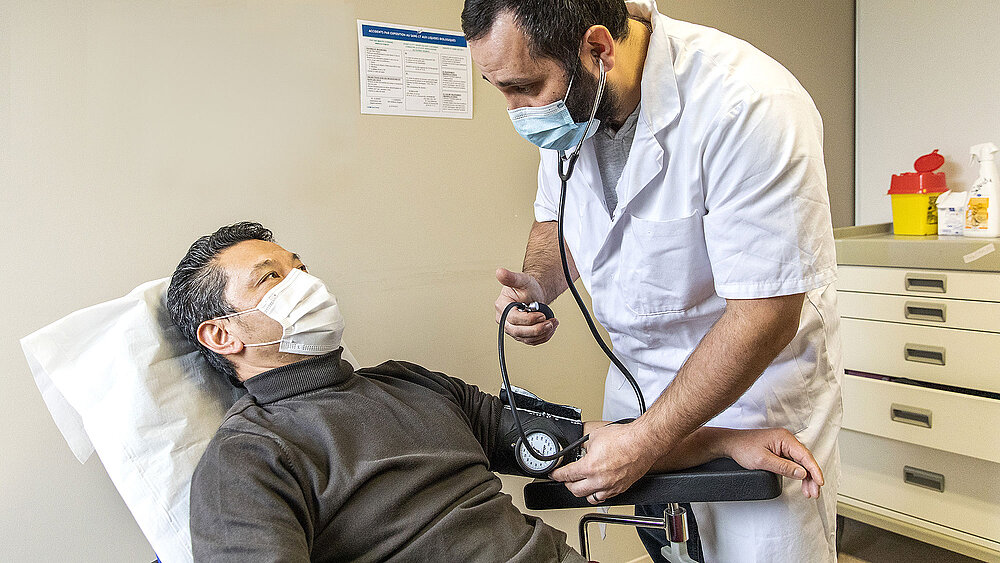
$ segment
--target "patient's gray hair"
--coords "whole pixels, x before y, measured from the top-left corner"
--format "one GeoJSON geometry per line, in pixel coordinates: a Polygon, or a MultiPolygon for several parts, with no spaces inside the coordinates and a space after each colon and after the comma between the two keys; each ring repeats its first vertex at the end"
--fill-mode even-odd
{"type": "Polygon", "coordinates": [[[172,320],[180,329],[186,339],[196,345],[202,354],[215,369],[227,377],[234,386],[242,387],[232,363],[223,356],[210,350],[199,343],[197,337],[197,330],[202,322],[220,316],[237,312],[225,299],[224,292],[228,280],[224,271],[216,265],[215,259],[222,251],[243,241],[252,240],[273,241],[272,232],[257,222],[240,222],[232,225],[221,227],[212,234],[201,237],[193,243],[173,273],[167,293],[167,307],[172,320]]]}

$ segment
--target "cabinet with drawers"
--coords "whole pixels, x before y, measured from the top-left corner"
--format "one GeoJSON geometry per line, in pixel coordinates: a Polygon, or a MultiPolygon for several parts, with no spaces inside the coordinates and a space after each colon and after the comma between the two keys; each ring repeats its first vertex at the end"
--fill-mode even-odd
{"type": "Polygon", "coordinates": [[[838,291],[845,374],[843,383],[844,417],[840,441],[842,465],[838,513],[984,560],[1000,562],[1000,240],[926,237],[894,237],[886,225],[837,229],[838,291]]]}

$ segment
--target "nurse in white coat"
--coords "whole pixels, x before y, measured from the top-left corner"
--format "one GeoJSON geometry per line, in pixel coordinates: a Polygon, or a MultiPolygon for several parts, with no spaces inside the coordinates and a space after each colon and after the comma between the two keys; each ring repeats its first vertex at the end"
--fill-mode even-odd
{"type": "MultiPolygon", "coordinates": [[[[706,558],[710,561],[835,561],[835,514],[839,462],[836,438],[841,424],[840,351],[834,282],[836,268],[819,115],[808,93],[784,67],[745,42],[709,28],[673,20],[659,13],[653,1],[590,0],[523,2],[508,0],[467,0],[462,21],[475,61],[486,79],[503,92],[511,110],[545,107],[563,98],[574,123],[588,120],[602,62],[608,85],[596,112],[603,125],[585,142],[567,193],[564,231],[573,266],[592,297],[595,316],[608,331],[616,354],[636,377],[651,408],[632,424],[606,427],[592,434],[586,457],[552,473],[575,494],[597,503],[626,489],[686,435],[703,424],[735,428],[785,427],[812,450],[827,477],[818,499],[797,494],[791,479],[780,499],[763,502],[693,505],[706,558]]],[[[535,213],[522,272],[497,270],[503,289],[497,301],[498,312],[510,301],[549,303],[567,288],[560,265],[555,223],[560,188],[556,151],[542,148],[535,213]]],[[[604,419],[614,420],[639,414],[634,393],[613,365],[606,380],[604,419]]],[[[515,312],[508,317],[507,333],[530,345],[547,342],[559,324],[539,314],[515,312]]],[[[539,146],[557,147],[566,128],[539,132],[538,112],[526,121],[514,110],[515,128],[539,146]]]]}

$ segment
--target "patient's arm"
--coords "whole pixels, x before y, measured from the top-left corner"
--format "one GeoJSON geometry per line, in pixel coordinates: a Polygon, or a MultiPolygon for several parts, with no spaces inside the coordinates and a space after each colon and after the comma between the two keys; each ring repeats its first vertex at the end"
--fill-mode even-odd
{"type": "Polygon", "coordinates": [[[209,445],[194,474],[191,491],[190,526],[195,561],[229,562],[309,562],[312,522],[302,488],[292,472],[291,465],[278,443],[268,437],[222,430],[209,445]]]}
{"type": "MultiPolygon", "coordinates": [[[[693,467],[721,457],[730,457],[746,469],[760,469],[770,471],[792,479],[802,480],[802,493],[809,498],[818,498],[819,489],[824,483],[822,472],[810,451],[789,432],[782,428],[740,430],[712,427],[701,427],[687,437],[672,450],[658,460],[650,469],[650,473],[663,473],[693,467]]],[[[586,431],[593,433],[599,432],[605,422],[587,422],[586,431]]]]}
{"type": "Polygon", "coordinates": [[[410,378],[426,387],[436,391],[455,403],[465,414],[473,434],[482,447],[489,460],[489,469],[494,472],[516,474],[520,473],[508,446],[501,442],[500,429],[510,426],[509,411],[505,411],[499,397],[481,391],[476,385],[469,384],[460,379],[429,370],[416,364],[399,361],[392,367],[397,370],[396,376],[410,378]]]}

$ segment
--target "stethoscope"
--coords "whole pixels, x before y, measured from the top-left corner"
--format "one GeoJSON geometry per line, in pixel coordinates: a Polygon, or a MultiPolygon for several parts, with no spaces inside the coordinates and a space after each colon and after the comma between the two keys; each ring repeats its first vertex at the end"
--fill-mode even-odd
{"type": "MultiPolygon", "coordinates": [[[[600,75],[597,92],[584,133],[568,157],[562,149],[558,153],[558,173],[561,183],[557,222],[557,236],[563,273],[569,288],[594,338],[604,353],[628,381],[635,393],[641,416],[646,410],[646,404],[639,385],[628,369],[614,353],[601,336],[584,301],[575,286],[569,268],[563,231],[566,196],[568,183],[573,173],[584,142],[589,136],[606,83],[606,74],[603,61],[599,57],[600,75]]],[[[529,304],[513,302],[505,307],[499,321],[498,351],[501,376],[511,408],[513,420],[520,436],[515,448],[515,455],[521,460],[533,458],[542,464],[533,464],[536,473],[543,474],[557,467],[559,459],[589,439],[589,433],[560,449],[558,440],[553,436],[527,436],[520,421],[506,367],[504,349],[505,333],[504,328],[509,312],[515,308],[525,312],[542,312],[547,319],[555,317],[552,311],[547,305],[537,302],[529,304]],[[539,451],[534,445],[540,445],[541,449],[555,452],[546,454],[539,451]]],[[[618,424],[633,422],[632,417],[609,423],[618,424]]]]}

